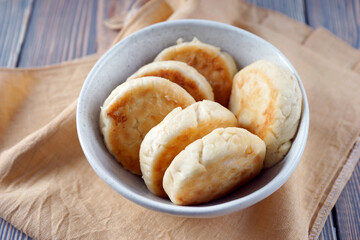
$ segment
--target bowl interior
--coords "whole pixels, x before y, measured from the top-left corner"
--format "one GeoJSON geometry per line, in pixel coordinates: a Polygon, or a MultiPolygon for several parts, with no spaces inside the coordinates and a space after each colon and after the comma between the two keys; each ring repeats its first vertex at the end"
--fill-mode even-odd
{"type": "Polygon", "coordinates": [[[98,61],[89,74],[84,84],[80,95],[77,112],[77,126],[80,143],[89,162],[99,176],[115,190],[125,197],[147,208],[172,214],[193,217],[209,217],[223,215],[249,206],[265,198],[275,191],[287,180],[299,161],[305,146],[307,137],[309,116],[306,95],[300,80],[295,70],[281,52],[264,40],[246,31],[224,24],[201,20],[179,20],[152,25],[124,39],[113,47],[98,61]],[[148,191],[142,179],[123,169],[106,149],[98,125],[100,107],[113,89],[123,82],[140,67],[151,62],[160,51],[167,47],[175,44],[180,37],[189,42],[195,37],[202,41],[219,47],[233,56],[239,69],[259,59],[266,59],[292,71],[299,81],[303,96],[303,108],[299,130],[290,150],[285,159],[273,167],[264,171],[252,181],[231,194],[225,197],[209,203],[195,206],[175,206],[169,200],[157,197],[148,191]]]}

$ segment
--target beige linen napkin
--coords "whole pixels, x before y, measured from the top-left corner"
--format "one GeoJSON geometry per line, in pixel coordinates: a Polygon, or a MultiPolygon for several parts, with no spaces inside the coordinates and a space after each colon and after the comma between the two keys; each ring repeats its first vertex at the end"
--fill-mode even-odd
{"type": "Polygon", "coordinates": [[[310,108],[310,126],[308,142],[302,160],[288,181],[272,195],[254,206],[227,216],[209,219],[190,219],[172,216],[147,210],[123,198],[104,183],[91,168],[83,154],[77,138],[75,122],[76,100],[86,75],[96,61],[96,56],[55,66],[33,69],[0,69],[0,216],[36,239],[309,239],[316,239],[319,234],[328,214],[348,179],[360,155],[360,107],[359,51],[353,49],[323,29],[314,30],[275,12],[258,8],[239,0],[217,1],[173,1],[155,0],[147,3],[128,20],[116,41],[146,26],[160,21],[184,18],[203,18],[232,24],[257,34],[277,46],[290,60],[298,71],[307,92],[310,108]]]}

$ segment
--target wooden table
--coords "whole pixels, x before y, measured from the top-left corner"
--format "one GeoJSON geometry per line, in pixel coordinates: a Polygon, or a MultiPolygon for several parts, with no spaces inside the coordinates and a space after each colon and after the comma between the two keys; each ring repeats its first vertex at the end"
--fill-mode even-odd
{"type": "MultiPolygon", "coordinates": [[[[130,7],[131,1],[127,0],[67,0],[42,0],[0,0],[0,67],[32,67],[58,63],[102,51],[108,47],[116,33],[104,27],[103,20],[121,13],[130,7]],[[99,44],[100,40],[105,44],[99,44]],[[106,35],[108,39],[103,40],[106,35]]],[[[321,26],[326,28],[355,48],[359,48],[360,42],[360,0],[246,0],[257,5],[279,11],[299,21],[307,24],[315,28],[321,26]]],[[[360,195],[360,164],[358,163],[354,172],[327,220],[322,233],[319,239],[360,239],[360,209],[359,205],[360,195]]],[[[0,239],[27,239],[27,236],[0,218],[0,239]]]]}

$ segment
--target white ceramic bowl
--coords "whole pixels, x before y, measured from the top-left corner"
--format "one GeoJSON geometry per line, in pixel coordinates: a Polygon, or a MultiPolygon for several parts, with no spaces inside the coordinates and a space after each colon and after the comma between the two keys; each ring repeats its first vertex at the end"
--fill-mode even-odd
{"type": "Polygon", "coordinates": [[[143,29],[122,40],[109,50],[98,61],[88,75],[82,88],[78,103],[77,114],[77,130],[82,148],[89,162],[97,174],[112,188],[126,198],[144,207],[161,212],[188,217],[213,217],[228,214],[250,206],[262,200],[270,195],[284,184],[296,167],[302,155],[307,140],[309,120],[308,102],[304,88],[298,75],[292,65],[280,51],[264,40],[244,30],[228,25],[210,21],[200,20],[178,20],[153,25],[143,29]],[[173,204],[167,199],[159,198],[148,191],[142,179],[125,170],[110,154],[105,147],[99,128],[98,123],[100,108],[107,97],[114,88],[122,83],[133,73],[142,66],[153,61],[155,57],[162,49],[175,44],[180,37],[187,41],[192,40],[195,36],[202,41],[219,47],[233,56],[239,69],[259,59],[266,59],[292,71],[299,81],[303,97],[303,107],[299,129],[291,148],[284,160],[273,167],[264,171],[251,182],[225,197],[205,204],[194,206],[178,206],[173,204]]]}

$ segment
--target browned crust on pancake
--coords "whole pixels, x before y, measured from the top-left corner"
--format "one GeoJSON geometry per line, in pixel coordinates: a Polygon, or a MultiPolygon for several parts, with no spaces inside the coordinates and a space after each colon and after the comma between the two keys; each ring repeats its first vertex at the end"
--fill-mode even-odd
{"type": "Polygon", "coordinates": [[[151,76],[155,76],[164,78],[169,80],[177,84],[185,89],[195,100],[196,101],[200,101],[208,98],[203,94],[202,95],[202,90],[198,88],[194,81],[190,79],[185,77],[183,74],[178,71],[174,70],[156,70],[158,71],[149,72],[145,74],[140,75],[139,77],[151,76]]]}
{"type": "Polygon", "coordinates": [[[267,149],[264,164],[264,168],[271,167],[283,159],[291,147],[292,141],[296,134],[301,114],[302,96],[297,79],[291,71],[280,67],[274,63],[264,60],[259,60],[243,69],[235,75],[231,98],[229,105],[229,109],[237,116],[239,125],[247,129],[251,132],[259,136],[266,143],[267,149]]]}
{"type": "Polygon", "coordinates": [[[102,117],[105,117],[108,122],[107,127],[102,129],[105,139],[105,143],[110,151],[125,168],[136,174],[141,175],[139,159],[139,153],[140,145],[144,137],[149,130],[156,125],[173,109],[177,107],[185,108],[195,102],[193,98],[182,88],[176,84],[162,78],[154,77],[143,77],[124,84],[127,89],[123,91],[103,109],[102,117]]]}
{"type": "MultiPolygon", "coordinates": [[[[260,137],[261,139],[265,139],[267,134],[269,134],[269,130],[274,122],[275,118],[274,113],[275,115],[275,104],[278,95],[278,91],[273,87],[270,79],[266,75],[259,71],[253,69],[246,74],[242,75],[242,81],[235,81],[234,84],[237,84],[239,90],[242,89],[245,82],[248,82],[251,74],[260,75],[262,79],[266,82],[270,92],[270,100],[266,108],[263,112],[262,115],[266,117],[264,123],[259,123],[257,118],[253,119],[250,124],[244,124],[240,122],[238,126],[246,129],[260,137]]],[[[241,103],[242,109],[249,109],[251,102],[245,101],[241,98],[241,103]]],[[[262,96],[258,89],[255,90],[252,95],[253,98],[261,98],[262,96]]],[[[236,115],[237,118],[241,114],[241,110],[236,115]]],[[[255,81],[254,85],[256,86],[257,84],[255,81]]]]}
{"type": "Polygon", "coordinates": [[[232,84],[232,76],[229,69],[226,66],[226,62],[217,52],[211,51],[207,51],[194,45],[187,45],[176,48],[176,50],[167,55],[161,60],[172,60],[184,62],[193,67],[207,79],[211,86],[214,92],[215,100],[224,106],[227,106],[230,97],[232,84]],[[188,57],[190,53],[192,57],[188,57]]]}

